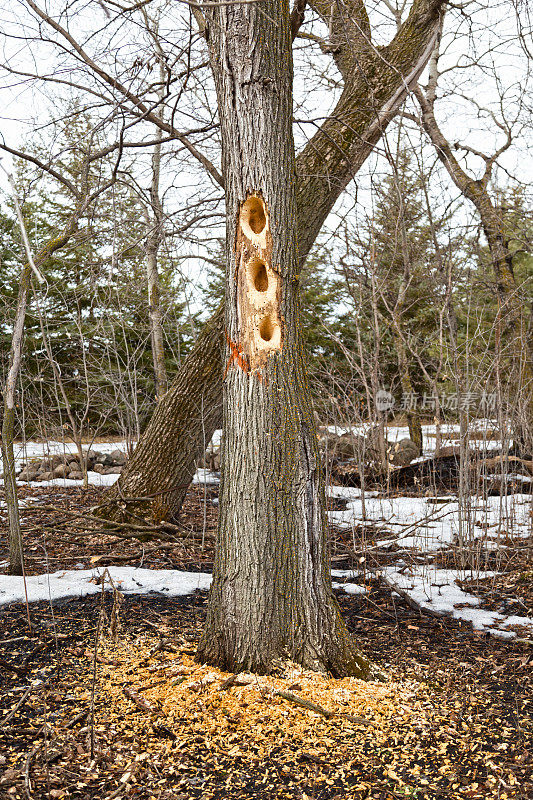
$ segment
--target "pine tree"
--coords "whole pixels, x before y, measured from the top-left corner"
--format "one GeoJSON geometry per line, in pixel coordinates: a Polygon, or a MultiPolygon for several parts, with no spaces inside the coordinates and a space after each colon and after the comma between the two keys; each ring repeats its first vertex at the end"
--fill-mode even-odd
{"type": "MultiPolygon", "coordinates": [[[[127,186],[119,184],[101,194],[79,221],[78,230],[66,247],[49,258],[42,269],[46,279],[45,287],[36,287],[28,307],[21,390],[24,398],[26,435],[43,434],[41,409],[47,409],[47,422],[57,429],[68,426],[64,411],[64,399],[56,386],[59,374],[73,414],[86,431],[105,430],[113,433],[133,427],[136,434],[153,409],[155,399],[153,365],[151,357],[144,242],[146,227],[139,199],[127,186]],[[57,366],[52,369],[46,342],[57,366]]],[[[36,250],[60,231],[71,212],[72,199],[63,186],[50,179],[41,183],[38,191],[32,188],[34,177],[26,163],[20,163],[18,175],[20,194],[24,197],[23,212],[32,245],[36,250]]],[[[184,304],[170,258],[162,258],[160,266],[160,279],[165,333],[169,345],[167,368],[172,375],[190,346],[190,326],[183,313],[184,304]]],[[[0,271],[1,299],[8,311],[0,329],[2,362],[8,349],[13,298],[16,294],[21,248],[18,231],[10,214],[0,217],[2,240],[0,271]]],[[[78,173],[80,158],[76,146],[91,122],[79,114],[64,130],[65,146],[62,163],[56,166],[74,181],[82,178],[78,173]]]]}

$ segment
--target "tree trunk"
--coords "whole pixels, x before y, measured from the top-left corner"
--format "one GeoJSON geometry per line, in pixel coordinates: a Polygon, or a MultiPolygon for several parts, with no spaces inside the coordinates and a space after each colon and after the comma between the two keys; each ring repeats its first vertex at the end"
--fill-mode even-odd
{"type": "Polygon", "coordinates": [[[22,534],[21,534],[14,454],[14,435],[16,388],[22,358],[25,320],[28,295],[30,288],[32,270],[42,280],[38,268],[46,261],[48,257],[67,243],[77,226],[80,212],[76,209],[62,234],[45,245],[33,259],[22,215],[18,202],[12,177],[7,175],[13,187],[13,196],[19,224],[28,260],[22,268],[18,292],[16,312],[8,366],[8,371],[3,394],[3,412],[0,447],[3,465],[5,497],[8,512],[9,540],[9,558],[8,573],[12,575],[22,575],[24,571],[22,534]]]}
{"type": "Polygon", "coordinates": [[[195,470],[196,461],[211,439],[215,430],[222,426],[221,367],[221,353],[224,310],[222,304],[201,332],[195,345],[183,362],[176,378],[170,388],[157,405],[148,427],[126,465],[117,483],[104,496],[98,512],[111,519],[126,518],[132,513],[136,515],[149,514],[155,521],[177,517],[195,470]]]}
{"type": "MultiPolygon", "coordinates": [[[[338,30],[334,50],[336,63],[344,78],[345,86],[334,111],[298,156],[296,196],[300,267],[305,260],[326,218],[337,200],[362,165],[422,71],[432,50],[437,34],[442,0],[415,0],[406,21],[390,44],[379,51],[371,43],[364,6],[359,0],[347,0],[341,7],[322,0],[312,0],[311,5],[327,24],[334,20],[338,30]]],[[[137,515],[159,519],[171,519],[178,514],[194,472],[194,466],[221,421],[221,381],[224,370],[221,358],[223,340],[224,314],[221,307],[212,318],[163,399],[158,405],[131,459],[115,486],[105,493],[100,511],[111,519],[122,519],[131,510],[137,515]],[[199,417],[203,408],[204,423],[199,417]]]]}
{"type": "MultiPolygon", "coordinates": [[[[401,385],[403,395],[409,397],[414,396],[414,392],[409,369],[409,362],[404,341],[401,334],[395,334],[394,337],[401,385]]],[[[410,438],[418,448],[418,455],[421,456],[423,449],[423,437],[421,421],[417,413],[408,408],[406,412],[406,416],[410,438]]],[[[396,321],[399,331],[401,324],[401,315],[400,321],[396,321]]]]}
{"type": "Polygon", "coordinates": [[[292,66],[288,4],[267,0],[263,3],[226,5],[210,12],[210,57],[217,91],[226,193],[227,236],[225,317],[226,365],[223,393],[224,431],[221,454],[222,476],[217,547],[205,630],[197,653],[201,660],[229,670],[271,671],[280,660],[289,658],[310,669],[365,676],[368,665],[355,651],[333,597],[326,539],[325,497],[319,453],[302,352],[299,311],[299,267],[296,232],[295,165],[292,131],[292,66]]]}
{"type": "Polygon", "coordinates": [[[23,267],[19,287],[15,320],[9,362],[9,368],[4,389],[4,401],[1,440],[1,450],[3,465],[5,497],[8,514],[9,537],[9,557],[8,574],[13,575],[23,575],[23,547],[20,522],[14,453],[14,431],[16,386],[21,363],[27,298],[30,284],[31,268],[29,263],[23,267]]]}
{"type": "MultiPolygon", "coordinates": [[[[162,128],[156,128],[156,141],[152,155],[152,178],[150,190],[151,209],[153,220],[147,212],[146,266],[149,309],[150,332],[156,399],[160,400],[168,389],[168,383],[165,362],[164,335],[163,331],[158,266],[158,255],[163,235],[163,222],[164,216],[160,193],[161,151],[162,128]]],[[[159,92],[159,98],[162,103],[165,87],[165,72],[162,61],[160,61],[160,78],[162,86],[159,92]]]]}

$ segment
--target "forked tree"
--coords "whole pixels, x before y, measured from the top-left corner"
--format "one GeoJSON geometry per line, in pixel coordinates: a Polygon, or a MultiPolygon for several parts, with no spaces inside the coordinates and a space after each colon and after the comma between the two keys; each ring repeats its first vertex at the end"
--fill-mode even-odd
{"type": "MultiPolygon", "coordinates": [[[[374,46],[370,23],[362,0],[348,0],[332,4],[327,0],[310,0],[311,9],[328,25],[329,39],[320,43],[324,52],[331,54],[342,77],[343,89],[333,110],[297,157],[295,181],[298,252],[301,267],[330,211],[371,152],[425,66],[434,46],[444,5],[443,0],[414,0],[407,17],[387,46],[374,46]]],[[[110,518],[128,518],[129,513],[161,520],[177,517],[194,472],[195,467],[214,431],[222,423],[221,382],[225,367],[220,356],[224,342],[224,311],[222,305],[204,328],[194,348],[184,361],[169,390],[159,403],[130,460],[116,485],[106,493],[99,511],[110,518]]],[[[294,39],[302,22],[305,3],[297,2],[290,21],[294,39]]],[[[211,17],[201,25],[208,41],[215,36],[219,18],[211,17]]]]}
{"type": "Polygon", "coordinates": [[[292,129],[292,58],[288,1],[266,0],[262,2],[221,5],[208,9],[210,58],[216,86],[221,132],[226,208],[225,365],[223,396],[222,482],[216,555],[205,631],[199,647],[199,658],[229,670],[270,671],[281,658],[289,658],[311,669],[365,676],[368,665],[356,652],[333,597],[326,539],[325,496],[315,427],[308,392],[300,329],[299,276],[295,182],[295,156],[292,129]]]}

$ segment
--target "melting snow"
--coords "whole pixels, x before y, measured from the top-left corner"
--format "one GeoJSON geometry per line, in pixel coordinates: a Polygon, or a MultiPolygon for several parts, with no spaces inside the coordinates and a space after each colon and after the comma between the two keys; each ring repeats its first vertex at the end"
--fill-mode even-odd
{"type": "MultiPolygon", "coordinates": [[[[457,541],[461,528],[466,541],[483,538],[486,550],[504,546],[501,541],[508,535],[525,537],[532,536],[531,495],[517,494],[506,497],[473,498],[470,507],[461,509],[456,497],[430,498],[400,497],[385,499],[376,491],[366,491],[363,499],[360,488],[329,486],[329,498],[347,500],[346,510],[328,512],[331,524],[349,530],[364,523],[388,538],[378,540],[380,549],[398,545],[402,549],[425,553],[427,558],[457,541]]],[[[508,628],[517,625],[533,631],[533,618],[512,616],[479,608],[480,598],[462,590],[457,581],[466,574],[451,570],[440,570],[423,563],[409,567],[399,560],[382,571],[384,581],[406,593],[422,609],[470,622],[474,628],[502,638],[513,638],[517,635],[508,628]]],[[[170,597],[193,593],[197,589],[207,589],[211,581],[210,574],[110,566],[108,570],[117,587],[123,592],[143,594],[157,592],[170,597]]],[[[102,590],[99,584],[104,569],[96,568],[89,570],[79,569],[25,578],[30,602],[96,594],[102,590]]],[[[74,444],[56,441],[30,442],[16,447],[16,464],[19,469],[23,461],[76,451],[74,444]]],[[[25,601],[23,578],[0,575],[0,605],[25,601]]],[[[356,570],[332,570],[332,576],[338,580],[333,585],[352,595],[365,595],[368,591],[366,587],[353,582],[362,575],[356,570]]],[[[193,484],[219,484],[219,475],[205,469],[197,469],[193,484]]],[[[104,486],[113,484],[119,476],[88,472],[89,484],[104,486]]],[[[91,448],[104,453],[126,448],[126,442],[94,443],[91,448]]],[[[82,482],[59,478],[32,484],[36,486],[80,486],[82,482]]],[[[434,426],[424,426],[425,456],[434,451],[434,426]]],[[[408,436],[408,428],[388,428],[388,440],[393,442],[408,436]]],[[[330,426],[330,431],[339,434],[347,432],[364,435],[368,432],[364,425],[349,429],[330,426]]],[[[457,426],[449,425],[442,428],[443,441],[457,434],[457,426]]],[[[216,431],[212,441],[213,446],[219,445],[221,431],[216,431]]],[[[498,441],[482,441],[484,447],[498,446],[498,441]]],[[[484,421],[486,430],[496,427],[495,423],[484,421]]],[[[488,577],[493,573],[479,573],[478,577],[488,577]]],[[[525,483],[528,477],[518,475],[525,483]]],[[[21,508],[28,502],[22,499],[21,508]]]]}
{"type": "MultiPolygon", "coordinates": [[[[488,632],[500,638],[516,638],[516,633],[505,629],[511,626],[523,626],[533,633],[533,618],[503,614],[480,608],[480,599],[462,589],[457,581],[466,579],[466,574],[457,570],[435,569],[420,565],[398,571],[397,566],[387,567],[381,571],[384,580],[393,589],[397,588],[405,592],[410,599],[422,609],[441,616],[447,616],[470,622],[474,629],[488,632]]],[[[479,572],[471,576],[481,579],[495,576],[495,572],[479,572]]]]}
{"type": "MultiPolygon", "coordinates": [[[[101,568],[60,571],[48,575],[26,576],[26,583],[29,602],[45,601],[71,597],[81,597],[101,592],[101,578],[107,569],[117,589],[125,594],[146,594],[153,592],[164,594],[169,597],[191,594],[197,589],[208,589],[211,582],[211,575],[207,573],[193,573],[174,570],[157,570],[129,567],[110,566],[105,569],[101,568]]],[[[0,605],[25,602],[24,578],[20,577],[0,575],[0,605]]],[[[111,584],[107,581],[106,588],[111,588],[111,584]]]]}
{"type": "MultiPolygon", "coordinates": [[[[365,515],[363,515],[363,503],[361,497],[354,497],[354,489],[348,489],[344,492],[335,492],[335,497],[346,497],[348,504],[344,511],[329,511],[329,522],[347,530],[364,523],[369,524],[378,532],[388,532],[397,535],[379,541],[382,548],[397,544],[403,548],[432,552],[447,548],[452,542],[456,541],[462,528],[464,539],[484,538],[498,541],[508,535],[526,537],[532,535],[531,495],[517,494],[502,498],[490,497],[485,501],[474,499],[471,506],[461,511],[458,500],[452,496],[437,505],[429,499],[414,497],[378,498],[367,493],[365,497],[365,515]]],[[[344,487],[331,487],[339,490],[344,487]]]]}

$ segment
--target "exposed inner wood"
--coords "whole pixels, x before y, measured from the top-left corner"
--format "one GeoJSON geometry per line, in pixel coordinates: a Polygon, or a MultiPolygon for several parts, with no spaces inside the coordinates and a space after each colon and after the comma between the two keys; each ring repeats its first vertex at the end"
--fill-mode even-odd
{"type": "Polygon", "coordinates": [[[268,276],[265,263],[260,258],[254,258],[249,262],[248,269],[248,273],[251,280],[256,291],[261,292],[267,291],[269,283],[268,276]]]}
{"type": "Polygon", "coordinates": [[[241,228],[245,236],[255,243],[262,244],[265,240],[266,231],[268,222],[264,202],[260,197],[253,195],[246,200],[241,210],[240,221],[241,228]]]}
{"type": "Polygon", "coordinates": [[[272,248],[268,212],[265,201],[258,194],[252,194],[243,204],[239,214],[237,240],[238,283],[239,345],[252,372],[258,370],[265,364],[269,354],[282,348],[282,332],[279,314],[280,288],[280,278],[272,268],[272,248]]]}

